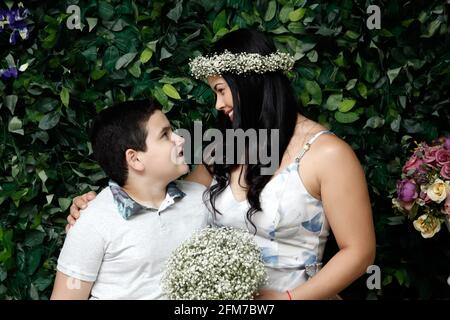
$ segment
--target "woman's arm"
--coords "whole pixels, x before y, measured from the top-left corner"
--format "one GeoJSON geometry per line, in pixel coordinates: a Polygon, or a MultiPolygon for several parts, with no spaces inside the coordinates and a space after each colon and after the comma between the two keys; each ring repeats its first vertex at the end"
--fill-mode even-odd
{"type": "MultiPolygon", "coordinates": [[[[320,150],[320,155],[315,160],[320,186],[321,198],[326,216],[338,244],[339,250],[316,275],[303,284],[290,291],[292,299],[306,300],[313,299],[328,299],[335,296],[366,272],[368,266],[372,264],[375,258],[375,249],[376,245],[370,200],[363,170],[353,150],[343,141],[336,137],[329,136],[321,141],[317,141],[315,147],[320,150]]],[[[288,299],[287,293],[262,290],[259,299],[288,299]]]]}
{"type": "Polygon", "coordinates": [[[207,187],[211,185],[212,180],[212,176],[203,164],[200,164],[196,166],[196,167],[185,179],[185,180],[195,182],[203,185],[207,187]]]}
{"type": "Polygon", "coordinates": [[[93,284],[93,282],[88,282],[77,279],[69,276],[63,273],[58,271],[56,275],[55,282],[52,294],[50,300],[86,300],[89,298],[90,294],[93,284]]]}
{"type": "Polygon", "coordinates": [[[339,250],[314,277],[292,291],[293,299],[322,299],[333,297],[366,272],[368,266],[372,264],[375,258],[376,244],[374,227],[372,217],[371,205],[364,172],[356,156],[350,146],[343,141],[336,137],[330,137],[321,144],[320,155],[317,159],[317,166],[323,207],[329,223],[338,245],[339,250]]]}

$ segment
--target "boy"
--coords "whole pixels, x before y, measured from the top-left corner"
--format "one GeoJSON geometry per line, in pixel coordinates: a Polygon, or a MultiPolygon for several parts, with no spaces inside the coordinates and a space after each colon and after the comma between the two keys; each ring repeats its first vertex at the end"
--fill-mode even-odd
{"type": "Polygon", "coordinates": [[[51,299],[165,299],[160,282],[165,263],[173,250],[190,237],[194,231],[206,227],[208,214],[202,202],[202,193],[205,189],[201,185],[185,181],[171,182],[188,172],[188,167],[184,161],[182,149],[185,140],[172,132],[169,122],[159,107],[153,101],[131,101],[118,104],[99,113],[94,123],[91,133],[91,140],[95,158],[111,180],[108,186],[99,193],[68,233],[58,260],[57,273],[51,299]]]}

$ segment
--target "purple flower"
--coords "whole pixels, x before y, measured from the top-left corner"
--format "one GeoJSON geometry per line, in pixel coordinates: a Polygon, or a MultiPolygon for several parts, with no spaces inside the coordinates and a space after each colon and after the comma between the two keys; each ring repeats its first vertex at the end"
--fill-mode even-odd
{"type": "Polygon", "coordinates": [[[397,182],[397,190],[398,198],[400,201],[408,203],[414,201],[418,196],[417,188],[416,184],[409,180],[402,180],[397,182]]]}
{"type": "Polygon", "coordinates": [[[12,31],[9,40],[10,44],[14,45],[18,36],[19,36],[23,39],[27,39],[29,35],[26,19],[30,13],[28,9],[22,7],[17,9],[11,10],[0,10],[0,32],[4,30],[7,24],[12,31]]]}
{"type": "Polygon", "coordinates": [[[18,74],[18,71],[16,67],[8,67],[10,68],[0,70],[0,74],[1,78],[5,80],[9,78],[17,78],[18,74]]]}
{"type": "Polygon", "coordinates": [[[450,150],[450,137],[446,137],[444,143],[444,148],[448,150],[450,150]]]}

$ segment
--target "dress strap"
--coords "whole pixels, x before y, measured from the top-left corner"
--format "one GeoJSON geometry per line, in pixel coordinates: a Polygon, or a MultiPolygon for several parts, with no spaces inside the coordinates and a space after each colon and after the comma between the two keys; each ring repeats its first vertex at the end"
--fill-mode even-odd
{"type": "Polygon", "coordinates": [[[303,148],[300,153],[296,158],[295,160],[297,163],[301,160],[305,153],[309,150],[311,145],[320,135],[325,134],[335,134],[331,131],[327,130],[322,130],[324,131],[320,131],[313,136],[303,147],[303,148]]]}

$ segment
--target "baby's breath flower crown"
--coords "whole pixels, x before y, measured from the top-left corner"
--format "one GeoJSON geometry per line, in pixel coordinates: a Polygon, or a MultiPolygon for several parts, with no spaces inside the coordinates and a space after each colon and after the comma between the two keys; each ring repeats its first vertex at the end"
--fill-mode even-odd
{"type": "Polygon", "coordinates": [[[210,76],[221,75],[224,73],[242,74],[251,73],[255,73],[262,74],[268,72],[282,71],[286,72],[291,70],[295,62],[294,57],[286,53],[278,51],[268,55],[263,55],[255,53],[239,53],[235,54],[225,50],[223,53],[210,56],[200,56],[195,58],[189,62],[191,73],[196,79],[205,79],[210,76]]]}
{"type": "Polygon", "coordinates": [[[173,252],[167,263],[167,267],[162,280],[163,289],[170,299],[180,300],[233,300],[252,299],[260,287],[267,281],[267,277],[260,250],[251,234],[242,230],[225,227],[220,228],[206,228],[196,233],[173,252]]]}

